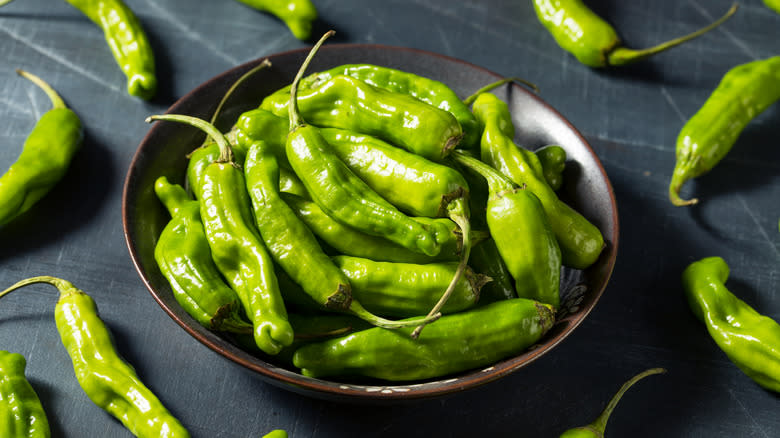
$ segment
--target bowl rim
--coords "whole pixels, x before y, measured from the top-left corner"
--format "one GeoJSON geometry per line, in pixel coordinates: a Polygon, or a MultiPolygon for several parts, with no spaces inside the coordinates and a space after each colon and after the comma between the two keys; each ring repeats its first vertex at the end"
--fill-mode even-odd
{"type": "MultiPolygon", "coordinates": [[[[513,92],[522,92],[548,110],[569,128],[594,159],[595,167],[606,187],[611,208],[612,233],[604,239],[608,246],[599,257],[609,256],[603,268],[605,275],[602,286],[588,291],[589,304],[569,320],[566,328],[552,338],[545,341],[543,346],[536,346],[519,355],[502,360],[490,366],[469,371],[456,376],[422,382],[377,384],[365,385],[338,382],[308,377],[273,364],[240,349],[244,354],[235,355],[217,341],[197,331],[181,318],[163,301],[153,287],[140,262],[140,256],[133,243],[128,218],[128,201],[133,174],[143,146],[161,125],[153,125],[141,141],[130,163],[124,182],[122,200],[122,213],[123,233],[134,267],[153,298],[174,321],[198,341],[224,357],[257,373],[270,383],[307,395],[334,397],[348,401],[383,401],[414,400],[440,396],[475,388],[496,380],[521,368],[528,365],[559,344],[573,332],[591,312],[605,291],[613,272],[617,257],[619,234],[619,222],[617,204],[613,187],[600,160],[588,142],[572,123],[557,110],[537,95],[512,82],[513,92]]],[[[321,47],[320,52],[335,50],[379,50],[408,52],[427,57],[434,57],[485,73],[499,79],[504,78],[495,72],[467,61],[422,49],[380,44],[358,43],[334,43],[321,47]]],[[[276,53],[245,62],[208,79],[175,101],[164,113],[174,113],[179,106],[216,82],[249,69],[265,59],[270,59],[309,52],[310,48],[305,47],[276,53]]]]}

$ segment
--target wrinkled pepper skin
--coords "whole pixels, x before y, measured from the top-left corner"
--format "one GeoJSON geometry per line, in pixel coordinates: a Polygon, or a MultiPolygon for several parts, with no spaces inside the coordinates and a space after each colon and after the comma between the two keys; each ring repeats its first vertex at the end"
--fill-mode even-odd
{"type": "Polygon", "coordinates": [[[367,83],[375,87],[389,91],[409,95],[433,106],[449,112],[458,120],[463,132],[463,137],[458,147],[467,148],[478,142],[480,133],[478,124],[468,106],[459,98],[455,92],[442,82],[407,72],[382,66],[367,64],[345,64],[328,70],[313,74],[303,79],[301,87],[305,88],[312,84],[326,81],[335,76],[342,75],[349,76],[367,83]]]}
{"type": "Polygon", "coordinates": [[[156,180],[154,188],[156,194],[171,215],[171,221],[166,225],[158,239],[154,251],[154,256],[159,268],[170,284],[174,297],[184,310],[200,324],[209,329],[243,333],[252,331],[252,326],[242,318],[243,310],[238,296],[223,280],[213,261],[200,214],[200,203],[189,198],[182,187],[171,183],[163,176],[156,180]]]}
{"type": "Polygon", "coordinates": [[[354,173],[381,196],[404,212],[414,216],[435,217],[446,216],[449,202],[468,193],[468,185],[463,176],[456,170],[398,148],[376,138],[357,132],[335,128],[324,128],[319,131],[336,154],[354,173]]]}
{"type": "Polygon", "coordinates": [[[560,200],[544,178],[539,160],[536,155],[517,146],[513,143],[514,129],[507,104],[491,93],[479,94],[472,108],[478,120],[484,128],[483,136],[481,140],[481,157],[484,162],[496,169],[515,183],[526,188],[538,198],[542,205],[559,244],[564,265],[578,269],[584,269],[596,262],[604,247],[604,241],[600,230],[579,213],[560,200]]]}
{"type": "MultiPolygon", "coordinates": [[[[458,143],[462,136],[462,128],[452,114],[428,104],[408,95],[392,92],[372,86],[352,77],[340,75],[334,77],[311,88],[302,89],[297,98],[302,117],[315,126],[347,129],[366,133],[434,161],[442,161],[458,143]]],[[[281,117],[288,113],[289,92],[276,92],[263,99],[261,107],[281,117]]]]}
{"type": "Polygon", "coordinates": [[[237,0],[255,9],[269,13],[275,16],[284,22],[295,37],[300,40],[308,40],[311,35],[312,24],[316,20],[318,15],[317,10],[313,3],[309,0],[237,0]]]}
{"type": "Polygon", "coordinates": [[[710,335],[732,362],[759,385],[771,391],[780,392],[780,324],[768,317],[760,314],[746,303],[738,298],[726,288],[725,283],[729,274],[729,267],[721,257],[708,257],[695,262],[688,266],[682,274],[682,283],[685,296],[694,315],[705,324],[710,335]]]}
{"type": "Polygon", "coordinates": [[[189,437],[189,433],[152,392],[141,381],[132,367],[119,356],[114,346],[110,332],[99,316],[97,307],[93,299],[68,281],[52,277],[43,276],[23,280],[0,293],[0,297],[18,288],[35,283],[46,283],[55,287],[61,292],[54,311],[56,326],[62,342],[72,361],[76,378],[86,395],[99,407],[115,417],[132,433],[139,438],[176,438],[189,437]]]}
{"type": "Polygon", "coordinates": [[[245,162],[246,187],[250,197],[254,211],[256,225],[265,244],[275,262],[321,306],[336,309],[348,309],[352,299],[351,287],[348,279],[322,250],[316,238],[290,207],[281,198],[279,192],[279,167],[275,157],[264,142],[258,141],[251,146],[245,162]]]}
{"type": "Polygon", "coordinates": [[[736,5],[725,15],[708,26],[686,35],[644,50],[634,50],[623,47],[621,41],[613,27],[595,13],[581,0],[533,0],[534,8],[538,19],[555,39],[559,46],[574,55],[582,64],[596,68],[611,66],[620,66],[636,62],[681,44],[699,36],[718,26],[728,19],[736,10],[736,5]]]}
{"type": "Polygon", "coordinates": [[[702,106],[683,127],[678,136],[676,147],[676,161],[669,187],[669,198],[674,205],[681,206],[695,204],[697,199],[684,200],[678,195],[683,184],[690,179],[695,178],[709,171],[726,156],[747,124],[771,105],[780,100],[780,55],[739,65],[729,70],[702,106]]]}
{"type": "Polygon", "coordinates": [[[392,331],[373,328],[330,340],[310,344],[302,347],[295,352],[293,362],[306,376],[315,377],[341,376],[348,377],[360,376],[392,381],[408,381],[440,377],[488,365],[521,352],[535,343],[549,330],[554,321],[554,310],[549,306],[531,300],[519,299],[501,301],[450,315],[446,315],[424,329],[417,340],[410,338],[411,329],[401,329],[392,331]]]}
{"type": "Polygon", "coordinates": [[[492,279],[484,285],[480,293],[480,297],[479,304],[489,303],[500,300],[516,298],[517,296],[511,275],[499,252],[493,239],[488,239],[473,248],[470,256],[469,263],[475,271],[492,279]]]}
{"type": "Polygon", "coordinates": [[[25,376],[26,359],[20,354],[0,350],[0,436],[5,437],[46,438],[50,437],[50,430],[47,417],[40,401],[32,386],[25,376]]]}
{"type": "Polygon", "coordinates": [[[0,227],[28,210],[57,184],[65,174],[75,154],[80,148],[83,141],[83,129],[79,117],[71,110],[67,108],[58,94],[39,78],[29,73],[17,70],[19,74],[30,80],[43,89],[52,101],[53,108],[42,115],[25,141],[22,152],[17,160],[0,178],[0,227]]]}
{"type": "MultiPolygon", "coordinates": [[[[436,261],[454,261],[459,259],[459,250],[460,238],[457,234],[457,226],[452,221],[450,224],[447,242],[442,244],[442,249],[436,256],[432,257],[408,249],[389,241],[383,237],[366,234],[339,222],[330,217],[314,202],[301,197],[283,193],[282,197],[285,201],[314,234],[329,246],[342,254],[380,261],[411,263],[428,263],[436,261]]],[[[417,218],[419,222],[425,218],[417,218]]]]}
{"type": "MultiPolygon", "coordinates": [[[[427,313],[438,301],[442,293],[448,286],[458,267],[458,262],[419,264],[380,262],[361,258],[345,256],[336,256],[332,259],[350,281],[354,297],[359,300],[367,310],[380,315],[392,317],[410,317],[427,313]]],[[[454,291],[441,310],[443,314],[453,313],[473,307],[479,299],[480,289],[487,279],[467,268],[457,283],[454,291]]]]}
{"type": "Polygon", "coordinates": [[[121,0],[65,0],[80,11],[102,29],[108,45],[117,63],[127,77],[127,90],[129,94],[147,100],[152,98],[156,94],[157,83],[153,50],[143,29],[138,19],[129,7],[121,0]]]}
{"type": "Polygon", "coordinates": [[[281,117],[263,109],[259,108],[242,113],[231,130],[235,138],[234,147],[239,149],[248,150],[252,143],[258,140],[263,140],[272,150],[281,168],[290,168],[286,155],[285,147],[287,135],[289,131],[289,118],[281,117]]]}
{"type": "Polygon", "coordinates": [[[557,145],[548,145],[534,151],[540,162],[542,169],[542,173],[547,183],[553,190],[558,191],[563,184],[563,173],[565,169],[567,156],[565,149],[557,145]]]}

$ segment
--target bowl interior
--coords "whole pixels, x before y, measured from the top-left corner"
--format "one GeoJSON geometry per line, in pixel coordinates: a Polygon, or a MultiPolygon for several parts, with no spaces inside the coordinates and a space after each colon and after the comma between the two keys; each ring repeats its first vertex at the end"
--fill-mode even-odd
{"type": "MultiPolygon", "coordinates": [[[[183,184],[187,161],[185,155],[202,142],[204,135],[196,129],[177,123],[157,123],[152,126],[136,152],[126,177],[123,200],[123,222],[126,241],[134,264],[146,286],[160,306],[183,328],[202,343],[226,357],[258,373],[271,383],[308,395],[343,400],[389,400],[425,398],[464,390],[496,379],[516,370],[549,351],[577,327],[592,309],[604,291],[615,262],[618,239],[617,209],[611,185],[597,157],[584,139],[568,121],[537,96],[516,85],[501,87],[494,92],[509,104],[516,128],[516,143],[532,149],[551,144],[562,145],[569,154],[561,197],[600,229],[607,245],[596,264],[584,271],[565,268],[561,279],[562,303],[557,323],[534,348],[482,370],[476,370],[438,380],[396,385],[379,382],[373,385],[353,384],[309,378],[275,364],[271,359],[250,354],[219,334],[203,328],[178,305],[168,284],[156,265],[153,254],[155,242],[170,218],[153,191],[154,181],[164,174],[170,181],[183,184]]],[[[497,74],[459,60],[419,50],[375,45],[326,45],[321,50],[307,72],[311,72],[349,63],[369,63],[400,69],[442,81],[463,97],[500,78],[497,74]]],[[[269,56],[272,66],[257,73],[238,88],[227,103],[216,124],[223,132],[229,129],[241,113],[257,107],[264,96],[290,83],[309,49],[302,49],[269,56]]],[[[259,59],[232,69],[206,82],[175,103],[167,112],[199,117],[208,120],[227,89],[245,72],[260,63],[259,59]]]]}

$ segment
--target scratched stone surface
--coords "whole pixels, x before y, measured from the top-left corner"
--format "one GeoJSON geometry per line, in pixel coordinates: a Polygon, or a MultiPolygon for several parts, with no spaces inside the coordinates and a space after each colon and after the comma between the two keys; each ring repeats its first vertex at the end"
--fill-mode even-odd
{"type": "MultiPolygon", "coordinates": [[[[689,43],[634,66],[607,71],[589,69],[561,50],[536,20],[530,0],[313,0],[321,13],[317,29],[336,28],[334,42],[375,43],[424,49],[464,60],[506,76],[522,76],[538,84],[543,96],[582,132],[602,161],[616,192],[621,224],[619,256],[610,284],[591,315],[569,338],[547,355],[501,381],[442,399],[389,406],[346,405],[308,398],[274,386],[204,347],[178,327],[155,303],[133,268],[122,236],[121,201],[123,179],[136,148],[149,128],[143,118],[164,110],[198,84],[238,64],[281,51],[304,47],[278,20],[230,0],[127,0],[147,31],[156,54],[161,92],[148,103],[125,94],[125,78],[113,61],[100,31],[68,3],[55,0],[17,0],[0,9],[0,165],[2,172],[18,157],[23,141],[49,103],[44,94],[14,73],[16,67],[32,71],[51,83],[81,117],[86,127],[85,143],[64,180],[28,214],[0,230],[0,288],[29,276],[46,274],[67,278],[94,297],[121,351],[145,382],[196,437],[256,437],[280,427],[295,437],[393,436],[556,436],[566,428],[590,422],[625,379],[646,368],[661,366],[670,371],[637,384],[625,397],[609,422],[608,436],[660,437],[780,437],[780,399],[757,386],[727,359],[688,310],[681,293],[680,273],[688,263],[711,254],[724,257],[731,267],[730,289],[765,315],[780,320],[780,106],[775,105],[750,123],[724,161],[713,172],[685,186],[684,195],[696,194],[703,202],[694,208],[674,208],[667,200],[667,186],[674,163],[674,144],[681,126],[701,105],[729,67],[780,53],[780,17],[757,0],[743,0],[739,12],[723,27],[689,43]]],[[[78,386],[51,317],[57,294],[52,287],[36,286],[3,298],[0,308],[0,348],[24,354],[28,361],[27,376],[41,397],[55,437],[130,437],[122,425],[93,405],[78,386]]],[[[594,10],[613,24],[629,47],[646,47],[704,25],[727,10],[731,0],[606,0],[588,2],[594,10]]]]}

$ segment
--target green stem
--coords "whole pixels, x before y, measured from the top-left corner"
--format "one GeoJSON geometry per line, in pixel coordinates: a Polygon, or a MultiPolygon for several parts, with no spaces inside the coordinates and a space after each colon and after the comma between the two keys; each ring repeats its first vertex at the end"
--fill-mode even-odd
{"type": "Polygon", "coordinates": [[[477,159],[468,155],[461,151],[457,150],[453,152],[452,156],[456,162],[472,170],[484,178],[488,182],[489,192],[494,193],[498,193],[505,190],[510,190],[515,187],[514,183],[492,167],[477,159]]]}
{"type": "MultiPolygon", "coordinates": [[[[468,204],[465,197],[461,197],[448,204],[449,217],[460,227],[462,234],[462,249],[461,260],[451,281],[447,288],[433,308],[430,311],[427,316],[430,317],[439,313],[454,291],[467,266],[470,254],[471,246],[471,230],[468,211],[468,204]]],[[[411,337],[417,339],[426,324],[421,324],[412,332],[411,337]]]]}
{"type": "Polygon", "coordinates": [[[598,431],[603,437],[607,422],[611,414],[626,391],[637,382],[650,375],[665,373],[667,371],[662,368],[653,368],[642,372],[633,377],[622,386],[619,391],[615,394],[599,417],[588,426],[598,431]]]}
{"type": "Polygon", "coordinates": [[[607,55],[607,64],[613,66],[620,66],[644,59],[648,57],[676,46],[691,40],[702,35],[719,26],[731,17],[738,10],[738,4],[734,3],[728,11],[720,18],[714,22],[696,31],[689,34],[660,44],[650,48],[640,50],[636,50],[620,47],[616,48],[607,55]]]}
{"type": "MultiPolygon", "coordinates": [[[[29,80],[35,84],[43,90],[51,100],[54,109],[67,108],[64,102],[57,92],[47,83],[37,76],[33,74],[20,69],[16,69],[16,72],[21,76],[29,80]]],[[[1,7],[4,3],[0,3],[1,7]]]]}
{"type": "Polygon", "coordinates": [[[298,85],[311,61],[316,53],[325,41],[336,32],[334,30],[328,30],[313,47],[308,54],[298,71],[291,86],[290,103],[288,106],[288,110],[290,122],[290,127],[291,131],[305,123],[300,114],[297,102],[298,85]]]}
{"type": "Polygon", "coordinates": [[[6,289],[0,292],[0,298],[22,287],[30,284],[41,283],[49,284],[57,288],[61,292],[74,287],[70,282],[62,279],[50,276],[37,276],[20,281],[6,289]]]}
{"type": "Polygon", "coordinates": [[[533,83],[522,78],[516,77],[508,77],[487,85],[481,88],[474,93],[470,96],[463,100],[463,103],[467,105],[467,106],[472,104],[480,94],[490,91],[498,87],[507,83],[514,82],[522,83],[523,84],[534,90],[535,93],[539,94],[540,92],[539,88],[533,83]]]}
{"type": "Polygon", "coordinates": [[[364,308],[358,302],[353,300],[350,305],[349,310],[351,313],[375,326],[387,329],[396,329],[405,327],[416,326],[433,322],[441,317],[441,313],[434,314],[429,316],[398,321],[390,320],[380,317],[369,312],[364,308]]]}
{"type": "Polygon", "coordinates": [[[220,151],[220,155],[216,162],[221,163],[231,163],[235,166],[237,166],[234,161],[232,149],[226,137],[215,127],[211,124],[201,119],[190,116],[174,114],[164,114],[162,115],[155,115],[147,117],[146,122],[150,123],[155,120],[160,120],[173,121],[187,124],[203,130],[209,136],[217,143],[220,151]]]}

